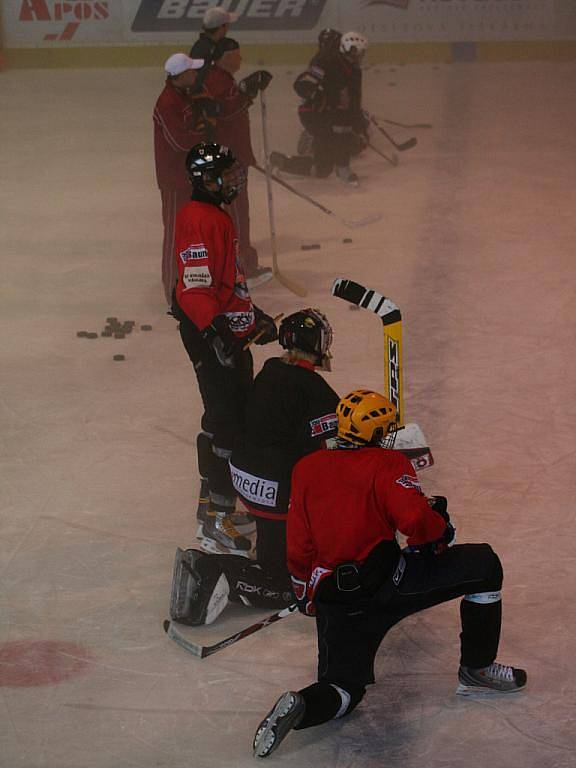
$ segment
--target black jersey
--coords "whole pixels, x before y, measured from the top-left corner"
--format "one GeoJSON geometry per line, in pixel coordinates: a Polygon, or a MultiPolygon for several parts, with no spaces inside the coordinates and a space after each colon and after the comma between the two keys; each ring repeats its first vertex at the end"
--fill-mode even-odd
{"type": "Polygon", "coordinates": [[[300,458],[322,447],[327,438],[335,436],[337,430],[336,407],[340,397],[309,364],[289,364],[280,358],[271,358],[266,362],[254,381],[247,403],[245,432],[235,447],[230,464],[234,487],[250,510],[265,517],[286,517],[290,492],[291,470],[300,458]]]}
{"type": "Polygon", "coordinates": [[[320,115],[333,125],[353,125],[361,111],[362,95],[362,73],[361,68],[353,64],[340,54],[323,55],[317,53],[312,59],[306,71],[298,75],[293,88],[303,101],[298,109],[301,116],[306,113],[320,115]]]}

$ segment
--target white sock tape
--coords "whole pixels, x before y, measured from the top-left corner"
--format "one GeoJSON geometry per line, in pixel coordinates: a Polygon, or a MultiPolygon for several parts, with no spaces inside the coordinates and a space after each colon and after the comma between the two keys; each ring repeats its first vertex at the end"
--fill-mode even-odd
{"type": "Polygon", "coordinates": [[[342,703],[338,711],[334,717],[335,719],[343,716],[346,712],[350,704],[351,698],[350,694],[348,692],[337,685],[331,683],[330,685],[338,692],[341,698],[342,703]]]}
{"type": "Polygon", "coordinates": [[[470,602],[481,604],[488,604],[497,602],[501,600],[501,591],[496,591],[494,592],[489,592],[470,594],[464,596],[464,599],[470,602]]]}

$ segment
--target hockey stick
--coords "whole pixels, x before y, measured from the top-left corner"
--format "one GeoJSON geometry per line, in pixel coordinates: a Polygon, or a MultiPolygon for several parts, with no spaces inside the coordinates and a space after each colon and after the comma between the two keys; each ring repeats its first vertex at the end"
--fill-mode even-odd
{"type": "Polygon", "coordinates": [[[380,293],[345,278],[337,278],[334,282],[332,288],[332,294],[362,308],[366,309],[378,315],[382,321],[384,333],[384,367],[385,395],[396,407],[398,412],[397,423],[400,427],[404,423],[403,380],[402,355],[402,320],[400,310],[396,304],[380,293]]]}
{"type": "Polygon", "coordinates": [[[240,640],[294,613],[297,609],[297,605],[293,604],[244,629],[212,645],[204,646],[194,643],[190,641],[182,635],[170,620],[165,620],[163,624],[164,630],[170,639],[174,640],[182,648],[198,658],[202,659],[234,644],[240,640]]]}
{"type": "MultiPolygon", "coordinates": [[[[362,227],[380,220],[383,216],[380,214],[376,214],[360,219],[355,220],[345,219],[341,217],[334,212],[306,194],[299,191],[272,172],[268,175],[272,180],[297,196],[306,201],[324,213],[334,218],[349,228],[355,228],[362,227]]],[[[256,164],[251,167],[262,174],[266,175],[266,170],[256,164]]]]}
{"type": "Polygon", "coordinates": [[[399,127],[407,129],[431,129],[433,126],[427,123],[405,124],[387,119],[384,119],[383,122],[399,127]]]}
{"type": "Polygon", "coordinates": [[[385,129],[380,126],[373,115],[370,115],[370,121],[387,139],[398,151],[405,151],[410,149],[417,145],[417,139],[413,137],[402,143],[398,143],[389,135],[385,129]]]}
{"type": "Polygon", "coordinates": [[[376,147],[371,143],[367,141],[367,146],[384,159],[390,164],[395,167],[397,166],[399,161],[397,155],[393,153],[391,157],[388,156],[376,147]]]}
{"type": "MultiPolygon", "coordinates": [[[[260,338],[265,334],[265,330],[261,330],[248,340],[241,349],[246,350],[260,338]]],[[[284,317],[284,313],[280,313],[273,318],[275,324],[284,317]]]]}
{"type": "Polygon", "coordinates": [[[274,277],[285,287],[292,292],[301,297],[305,297],[308,294],[306,288],[288,278],[280,272],[278,264],[276,235],[271,178],[271,170],[269,156],[267,124],[267,111],[264,90],[260,90],[261,121],[265,162],[265,170],[267,194],[271,246],[272,254],[272,265],[274,277]]]}

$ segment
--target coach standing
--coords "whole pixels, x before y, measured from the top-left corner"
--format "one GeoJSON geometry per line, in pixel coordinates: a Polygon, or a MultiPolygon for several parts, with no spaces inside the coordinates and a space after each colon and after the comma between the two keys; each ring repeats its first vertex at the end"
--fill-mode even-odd
{"type": "Polygon", "coordinates": [[[168,58],[164,67],[167,77],[165,86],[156,103],[153,116],[154,126],[154,145],[157,182],[161,192],[164,232],[162,258],[162,280],[167,303],[171,306],[172,294],[177,278],[173,252],[175,219],[178,209],[190,199],[191,187],[185,164],[188,151],[203,139],[205,128],[205,115],[199,97],[198,71],[205,65],[203,59],[191,59],[183,53],[176,53],[168,58]]]}

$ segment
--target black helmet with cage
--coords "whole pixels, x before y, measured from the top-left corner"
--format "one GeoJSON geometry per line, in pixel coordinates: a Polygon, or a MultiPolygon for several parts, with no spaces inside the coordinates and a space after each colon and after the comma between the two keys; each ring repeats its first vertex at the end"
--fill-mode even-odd
{"type": "Polygon", "coordinates": [[[207,143],[203,142],[196,145],[189,151],[186,160],[186,169],[193,187],[218,205],[223,203],[228,204],[232,202],[246,182],[246,174],[228,147],[215,143],[207,143]]]}
{"type": "Polygon", "coordinates": [[[313,356],[314,365],[325,370],[330,370],[330,349],[333,337],[332,329],[328,320],[322,312],[314,308],[306,308],[290,315],[283,319],[279,328],[279,344],[285,349],[291,352],[296,350],[313,356]]]}
{"type": "Polygon", "coordinates": [[[320,53],[334,53],[338,51],[342,34],[342,33],[337,30],[330,28],[325,28],[318,34],[318,44],[320,53]]]}

